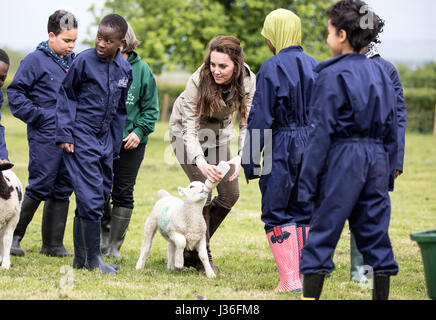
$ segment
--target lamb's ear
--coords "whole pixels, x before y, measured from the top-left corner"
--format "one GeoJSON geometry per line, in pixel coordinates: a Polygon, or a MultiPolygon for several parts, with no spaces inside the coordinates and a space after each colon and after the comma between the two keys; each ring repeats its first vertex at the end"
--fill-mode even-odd
{"type": "Polygon", "coordinates": [[[178,191],[179,195],[183,196],[187,195],[185,193],[185,189],[184,188],[179,186],[178,189],[178,191]]]}

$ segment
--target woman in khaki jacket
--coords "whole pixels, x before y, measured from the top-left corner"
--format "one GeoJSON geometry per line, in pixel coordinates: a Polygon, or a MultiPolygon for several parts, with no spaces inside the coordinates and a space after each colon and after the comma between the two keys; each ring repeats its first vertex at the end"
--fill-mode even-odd
{"type": "MultiPolygon", "coordinates": [[[[190,76],[185,89],[175,101],[169,123],[170,135],[172,139],[172,145],[177,158],[190,181],[204,181],[208,179],[212,182],[218,181],[222,178],[221,173],[216,165],[223,160],[229,162],[231,169],[217,186],[218,195],[212,200],[210,195],[202,212],[208,228],[207,241],[207,247],[209,258],[213,267],[218,268],[212,262],[209,246],[209,240],[230,211],[239,198],[238,176],[241,168],[241,152],[245,136],[247,120],[256,85],[256,76],[244,62],[242,48],[238,39],[230,36],[219,36],[209,41],[208,52],[203,64],[190,76]],[[233,115],[237,110],[239,114],[239,127],[238,154],[233,156],[229,147],[230,141],[233,137],[233,115]]],[[[203,271],[203,267],[196,251],[184,251],[185,266],[195,267],[198,271],[203,271]]]]}

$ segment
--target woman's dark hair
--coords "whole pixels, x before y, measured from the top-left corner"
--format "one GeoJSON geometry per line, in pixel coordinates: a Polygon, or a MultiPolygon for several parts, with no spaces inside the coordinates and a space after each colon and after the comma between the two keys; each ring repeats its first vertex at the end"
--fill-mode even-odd
{"type": "Polygon", "coordinates": [[[240,114],[240,118],[242,123],[246,122],[248,115],[246,103],[244,82],[245,72],[243,51],[239,39],[231,36],[218,36],[210,41],[208,47],[208,53],[204,60],[204,64],[200,72],[199,91],[197,107],[200,117],[211,117],[215,111],[220,111],[223,107],[221,103],[222,98],[221,94],[220,85],[217,85],[210,70],[210,65],[211,53],[214,51],[227,54],[234,63],[234,72],[230,84],[232,89],[231,98],[228,102],[227,108],[231,108],[232,112],[238,110],[240,114]]]}
{"type": "Polygon", "coordinates": [[[101,20],[100,25],[108,26],[114,29],[119,31],[119,39],[123,39],[127,33],[128,27],[127,21],[121,16],[117,14],[111,14],[107,15],[101,20]]]}
{"type": "Polygon", "coordinates": [[[2,49],[0,49],[0,61],[4,62],[5,64],[10,65],[10,62],[8,54],[2,49]]]}
{"type": "Polygon", "coordinates": [[[76,19],[73,14],[67,11],[63,10],[56,10],[49,18],[47,28],[48,33],[52,32],[53,33],[57,36],[58,35],[65,29],[67,30],[76,29],[78,28],[78,23],[76,19]]]}
{"type": "Polygon", "coordinates": [[[326,11],[332,25],[338,30],[346,30],[347,38],[355,52],[360,52],[361,49],[373,42],[379,43],[378,35],[383,31],[384,21],[370,9],[366,3],[360,0],[342,0],[333,5],[326,11]]]}

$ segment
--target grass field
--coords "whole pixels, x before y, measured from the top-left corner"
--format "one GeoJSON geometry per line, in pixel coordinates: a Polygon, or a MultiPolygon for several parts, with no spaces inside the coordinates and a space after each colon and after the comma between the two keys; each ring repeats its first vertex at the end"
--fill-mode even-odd
{"type": "MultiPolygon", "coordinates": [[[[170,272],[166,268],[166,241],[157,233],[154,244],[144,270],[134,270],[143,236],[143,225],[157,197],[156,190],[163,189],[177,195],[177,186],[187,186],[188,181],[179,165],[175,162],[168,142],[165,138],[167,123],[159,123],[147,146],[145,159],[141,166],[135,190],[135,209],[122,250],[123,259],[118,262],[120,270],[118,275],[103,275],[96,271],[72,270],[72,258],[50,258],[40,254],[42,205],[38,210],[21,243],[26,252],[25,257],[11,257],[11,270],[0,270],[0,299],[128,299],[175,300],[179,299],[194,300],[204,297],[208,299],[240,299],[244,300],[299,299],[300,294],[274,293],[279,277],[260,219],[260,192],[256,182],[247,185],[244,179],[240,179],[241,196],[237,204],[211,241],[211,247],[215,263],[221,267],[216,279],[208,279],[199,275],[193,268],[170,272]]],[[[405,173],[398,179],[395,192],[391,194],[393,208],[390,231],[394,252],[400,268],[399,274],[391,281],[391,299],[423,300],[428,299],[420,251],[417,244],[409,239],[410,232],[436,229],[436,136],[408,134],[407,139],[405,173]]],[[[371,292],[368,288],[349,281],[349,233],[347,225],[343,232],[334,257],[336,269],[325,282],[322,299],[355,300],[371,300],[371,292]]],[[[2,117],[2,123],[6,128],[6,139],[11,161],[15,163],[15,171],[25,187],[27,183],[28,150],[25,125],[6,112],[2,117]]],[[[75,204],[74,194],[71,199],[69,218],[64,242],[67,248],[73,252],[72,229],[75,204]]],[[[107,259],[113,263],[115,259],[107,259]]]]}

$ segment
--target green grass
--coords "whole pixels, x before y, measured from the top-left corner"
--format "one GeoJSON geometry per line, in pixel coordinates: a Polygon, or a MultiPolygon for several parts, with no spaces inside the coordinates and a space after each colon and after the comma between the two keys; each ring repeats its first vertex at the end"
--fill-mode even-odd
{"type": "MultiPolygon", "coordinates": [[[[221,267],[217,278],[211,279],[201,276],[192,268],[179,271],[166,270],[166,242],[158,233],[144,270],[139,271],[135,269],[143,236],[143,225],[157,197],[157,190],[164,189],[177,195],[177,186],[187,186],[188,180],[181,168],[174,160],[169,143],[164,138],[167,128],[167,123],[159,123],[147,146],[145,159],[139,173],[135,190],[135,209],[122,250],[123,258],[119,263],[120,270],[118,275],[102,275],[97,271],[71,270],[72,258],[50,258],[40,254],[42,205],[38,210],[21,244],[26,251],[25,257],[11,257],[11,270],[0,270],[0,299],[194,299],[200,295],[209,299],[248,299],[252,300],[275,299],[299,299],[301,295],[286,293],[274,293],[279,277],[260,219],[260,193],[256,181],[247,185],[244,178],[240,179],[241,196],[238,202],[211,241],[211,247],[215,263],[221,267]],[[174,163],[168,163],[163,159],[172,159],[174,163]]],[[[436,136],[408,134],[407,139],[405,174],[398,179],[395,191],[392,195],[392,215],[390,233],[395,255],[401,271],[391,281],[391,299],[423,300],[427,299],[421,254],[417,244],[410,240],[409,233],[436,228],[436,136]]],[[[371,299],[371,291],[349,281],[349,232],[346,226],[342,235],[334,257],[336,269],[325,282],[322,299],[371,299]]],[[[22,181],[23,187],[27,185],[28,148],[26,138],[26,126],[6,112],[1,120],[6,129],[6,138],[11,161],[15,163],[15,171],[22,181]]],[[[72,226],[75,204],[74,194],[71,199],[69,218],[64,241],[67,248],[73,252],[72,235],[72,226]]],[[[107,259],[115,264],[115,259],[107,259]]]]}

